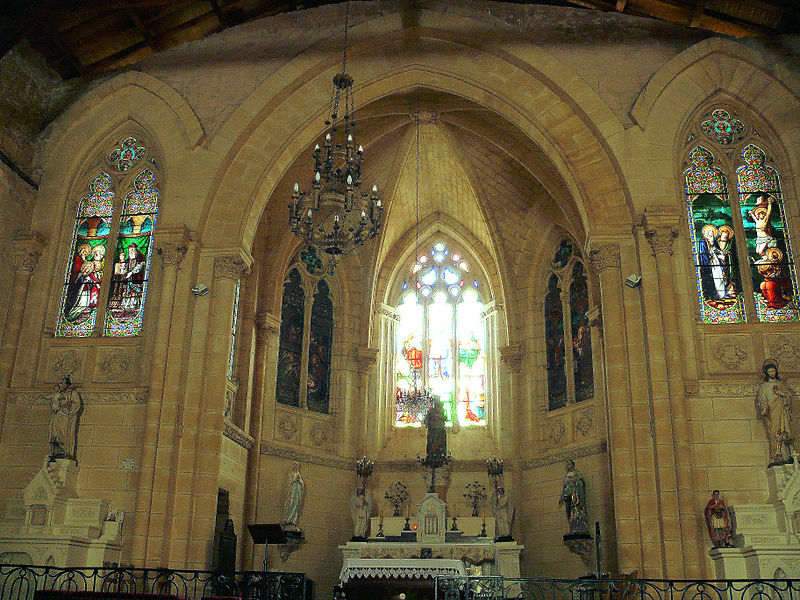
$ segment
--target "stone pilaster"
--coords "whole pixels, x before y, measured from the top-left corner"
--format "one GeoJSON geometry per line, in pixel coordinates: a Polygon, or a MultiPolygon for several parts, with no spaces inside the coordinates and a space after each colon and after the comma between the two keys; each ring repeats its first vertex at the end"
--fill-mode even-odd
{"type": "Polygon", "coordinates": [[[658,303],[663,331],[663,348],[666,366],[666,379],[668,398],[653,397],[653,427],[659,462],[660,487],[664,504],[669,504],[676,493],[678,515],[665,515],[665,552],[667,560],[667,577],[672,578],[693,578],[702,576],[702,557],[701,534],[696,524],[692,494],[693,484],[685,392],[681,361],[682,351],[680,342],[672,258],[674,243],[679,234],[676,227],[678,216],[671,211],[661,209],[647,210],[643,223],[643,233],[651,248],[656,267],[658,294],[658,303]]]}
{"type": "Polygon", "coordinates": [[[0,352],[0,442],[3,436],[3,423],[5,419],[5,408],[8,391],[11,382],[20,336],[32,274],[45,247],[45,239],[35,231],[18,235],[14,238],[13,247],[13,257],[14,273],[9,305],[0,352]]]}
{"type": "Polygon", "coordinates": [[[609,426],[609,442],[612,464],[612,476],[615,498],[614,504],[619,566],[621,571],[643,570],[642,538],[636,499],[639,492],[637,480],[630,384],[628,376],[628,362],[627,341],[625,335],[626,323],[623,303],[620,249],[617,243],[601,242],[592,244],[589,254],[592,263],[598,273],[603,315],[604,359],[606,367],[606,396],[608,404],[609,426]]]}
{"type": "Polygon", "coordinates": [[[160,464],[164,473],[168,472],[173,456],[173,446],[172,439],[177,422],[177,398],[175,394],[165,394],[166,365],[170,362],[170,347],[177,276],[182,262],[188,250],[190,239],[189,229],[183,227],[159,230],[156,242],[156,253],[161,259],[162,272],[160,301],[157,314],[150,374],[150,389],[145,417],[136,500],[133,518],[133,533],[131,539],[131,556],[135,564],[143,566],[163,565],[165,530],[168,525],[165,516],[167,510],[170,481],[164,478],[157,479],[156,472],[160,464]]]}

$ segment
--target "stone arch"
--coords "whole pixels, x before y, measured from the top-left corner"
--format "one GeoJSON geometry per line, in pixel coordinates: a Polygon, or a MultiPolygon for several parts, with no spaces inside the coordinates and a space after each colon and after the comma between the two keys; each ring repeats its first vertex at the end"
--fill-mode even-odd
{"type": "MultiPolygon", "coordinates": [[[[453,33],[463,27],[462,19],[435,13],[438,29],[414,28],[415,35],[425,37],[425,52],[419,52],[410,66],[406,56],[376,51],[382,46],[403,41],[402,31],[375,32],[388,26],[385,18],[353,27],[353,38],[369,33],[353,48],[351,66],[359,84],[355,95],[361,106],[395,92],[419,85],[465,97],[500,114],[548,152],[567,183],[580,212],[585,229],[602,227],[600,216],[612,216],[618,223],[632,223],[629,194],[607,138],[622,134],[622,127],[605,104],[583,81],[543,51],[531,48],[532,62],[487,48],[465,47],[461,37],[453,33]],[[519,99],[508,98],[508,88],[520,89],[519,99]],[[454,49],[460,49],[465,58],[453,60],[454,49]],[[590,106],[592,117],[578,106],[590,106]],[[440,57],[448,50],[446,62],[440,57]],[[433,45],[443,52],[430,51],[433,45]]],[[[330,47],[322,46],[310,49],[267,79],[234,113],[221,129],[219,146],[210,149],[221,156],[221,166],[209,191],[200,228],[206,245],[222,243],[215,236],[240,239],[248,246],[265,206],[282,174],[322,131],[323,112],[329,99],[330,79],[338,65],[338,57],[317,58],[330,47]],[[242,215],[238,223],[227,222],[233,214],[242,215]]],[[[433,20],[433,14],[423,10],[420,21],[433,20]]],[[[420,44],[419,37],[410,44],[420,44]]]]}
{"type": "MultiPolygon", "coordinates": [[[[739,43],[713,37],[689,48],[674,58],[657,72],[642,91],[630,113],[641,129],[647,132],[647,144],[662,151],[654,151],[652,155],[659,158],[653,168],[654,172],[677,173],[684,140],[680,139],[680,133],[686,129],[688,121],[704,103],[717,94],[722,94],[743,105],[772,127],[787,159],[790,172],[784,175],[784,181],[792,181],[793,188],[797,190],[797,178],[800,171],[800,157],[787,154],[784,149],[800,146],[800,127],[788,117],[800,114],[800,79],[780,65],[768,65],[763,56],[739,43]]],[[[664,186],[664,196],[650,198],[653,204],[673,205],[682,195],[676,179],[664,186]]]]}

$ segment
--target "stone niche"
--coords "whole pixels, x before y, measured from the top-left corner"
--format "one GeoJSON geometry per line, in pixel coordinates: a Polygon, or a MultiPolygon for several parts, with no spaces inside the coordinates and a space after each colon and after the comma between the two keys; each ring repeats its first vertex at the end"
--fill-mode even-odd
{"type": "Polygon", "coordinates": [[[8,502],[4,516],[0,523],[0,563],[29,564],[63,567],[102,567],[104,563],[119,563],[122,546],[121,537],[123,514],[117,510],[109,512],[107,503],[100,499],[79,498],[76,489],[79,470],[76,461],[65,459],[47,460],[24,490],[21,498],[12,499],[8,502]]]}
{"type": "Polygon", "coordinates": [[[768,467],[767,476],[770,488],[770,502],[766,504],[741,505],[734,507],[736,522],[735,548],[713,548],[709,554],[714,564],[717,579],[747,579],[800,578],[800,456],[795,454],[793,463],[768,467]]]}

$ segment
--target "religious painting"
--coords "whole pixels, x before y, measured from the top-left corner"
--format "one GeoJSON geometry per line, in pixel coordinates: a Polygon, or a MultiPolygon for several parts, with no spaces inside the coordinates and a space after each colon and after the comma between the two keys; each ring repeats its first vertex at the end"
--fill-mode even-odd
{"type": "Polygon", "coordinates": [[[143,170],[134,181],[134,189],[125,196],[114,255],[113,267],[103,334],[107,336],[127,337],[139,335],[142,327],[146,294],[150,268],[150,257],[153,244],[153,237],[158,207],[158,190],[155,185],[155,177],[151,170],[143,170]]]}
{"type": "Polygon", "coordinates": [[[583,263],[577,262],[573,265],[572,278],[569,289],[570,319],[572,339],[573,369],[576,402],[590,399],[594,397],[594,390],[591,335],[588,318],[589,302],[587,279],[583,263]]]}
{"type": "Polygon", "coordinates": [[[109,176],[103,172],[90,183],[89,192],[79,203],[71,247],[71,255],[67,266],[64,286],[55,334],[60,337],[85,337],[91,335],[95,325],[105,262],[105,258],[113,211],[113,201],[114,197],[109,176]]]}
{"type": "Polygon", "coordinates": [[[796,298],[797,280],[784,209],[778,173],[770,166],[765,165],[765,153],[755,145],[748,145],[742,152],[743,165],[737,169],[738,186],[742,219],[754,293],[757,319],[762,322],[780,322],[800,320],[796,298]]]}
{"type": "Polygon", "coordinates": [[[328,286],[324,279],[318,282],[313,300],[311,313],[309,354],[306,403],[309,410],[328,414],[330,395],[329,389],[333,331],[333,306],[328,286]]]}
{"type": "Polygon", "coordinates": [[[567,402],[567,391],[563,313],[559,281],[556,275],[552,274],[549,279],[544,303],[546,356],[548,389],[548,405],[550,411],[565,406],[567,402]]]}
{"type": "Polygon", "coordinates": [[[745,321],[745,316],[740,273],[736,249],[734,225],[731,207],[727,194],[727,182],[722,171],[713,166],[713,157],[710,151],[700,146],[689,155],[691,164],[684,172],[691,242],[694,259],[701,318],[706,323],[736,323],[745,321]]]}
{"type": "Polygon", "coordinates": [[[304,292],[301,286],[301,278],[299,272],[293,268],[285,281],[282,302],[279,349],[276,384],[276,400],[279,403],[297,407],[299,402],[303,334],[304,328],[304,292]]]}
{"type": "Polygon", "coordinates": [[[485,357],[483,320],[481,316],[483,305],[475,292],[469,290],[464,293],[462,300],[457,306],[456,324],[457,328],[459,370],[457,415],[460,425],[485,425],[485,357]]]}

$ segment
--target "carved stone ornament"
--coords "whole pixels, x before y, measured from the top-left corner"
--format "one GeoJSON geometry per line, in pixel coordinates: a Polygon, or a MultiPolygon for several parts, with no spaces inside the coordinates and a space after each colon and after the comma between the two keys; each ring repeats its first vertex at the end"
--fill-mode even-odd
{"type": "Polygon", "coordinates": [[[653,255],[664,254],[672,255],[674,242],[678,236],[678,232],[672,225],[659,225],[645,228],[644,235],[651,247],[653,255]]]}
{"type": "Polygon", "coordinates": [[[97,381],[106,381],[123,382],[132,381],[136,364],[136,354],[119,349],[114,349],[98,355],[97,365],[94,379],[97,381]]]}
{"type": "Polygon", "coordinates": [[[284,440],[289,441],[296,439],[298,428],[298,423],[296,418],[287,414],[283,414],[278,419],[276,425],[277,431],[284,440]]]}
{"type": "Polygon", "coordinates": [[[525,353],[525,347],[520,344],[512,344],[500,348],[499,350],[501,359],[511,373],[520,373],[522,359],[525,353]]]}
{"type": "Polygon", "coordinates": [[[45,240],[39,233],[28,233],[26,234],[18,234],[14,239],[13,254],[14,271],[29,274],[33,272],[45,246],[45,240]]]}
{"type": "Polygon", "coordinates": [[[254,439],[239,428],[231,423],[227,422],[223,422],[223,435],[245,449],[249,450],[253,448],[254,444],[254,439]]]}
{"type": "Polygon", "coordinates": [[[586,437],[594,425],[594,411],[590,409],[576,414],[575,423],[574,423],[576,431],[582,436],[586,437]]]}
{"type": "Polygon", "coordinates": [[[280,320],[270,313],[264,312],[260,312],[255,315],[255,323],[257,330],[257,334],[267,336],[265,337],[270,337],[276,334],[280,331],[280,320]]]}
{"type": "Polygon", "coordinates": [[[548,429],[547,436],[547,441],[555,445],[560,444],[564,439],[566,433],[566,429],[564,424],[562,420],[556,420],[551,423],[548,429]]]}
{"type": "Polygon", "coordinates": [[[800,336],[781,334],[774,336],[769,336],[766,342],[769,349],[769,355],[778,360],[785,371],[793,371],[800,370],[800,336]]]}
{"type": "Polygon", "coordinates": [[[731,371],[739,371],[742,366],[748,359],[748,354],[742,346],[743,344],[735,337],[721,337],[710,342],[712,356],[715,361],[731,371]]]}
{"type": "Polygon", "coordinates": [[[377,306],[376,311],[378,314],[391,320],[398,322],[400,321],[400,316],[398,312],[392,308],[388,306],[381,303],[377,306]]]}
{"type": "MultiPolygon", "coordinates": [[[[84,405],[128,405],[143,404],[147,402],[149,390],[145,387],[131,391],[92,391],[82,390],[82,398],[84,405]]],[[[8,396],[8,403],[26,405],[48,405],[52,391],[32,390],[23,390],[11,390],[8,396]]]]}
{"type": "Polygon", "coordinates": [[[322,424],[316,423],[310,428],[309,436],[312,442],[319,447],[325,447],[330,438],[329,429],[322,424]]]}
{"type": "Polygon", "coordinates": [[[379,350],[375,348],[368,348],[360,347],[357,349],[358,357],[359,372],[363,375],[367,375],[370,373],[377,361],[379,350]]]}
{"type": "Polygon", "coordinates": [[[217,256],[214,260],[214,279],[228,279],[233,281],[237,281],[247,273],[248,267],[244,260],[236,256],[217,256]]]}
{"type": "Polygon", "coordinates": [[[78,351],[74,349],[66,349],[64,350],[51,350],[49,358],[50,363],[48,371],[48,381],[60,381],[66,376],[77,377],[82,369],[82,358],[78,351]]]}
{"type": "Polygon", "coordinates": [[[173,240],[169,239],[167,240],[159,241],[157,245],[157,253],[161,256],[164,267],[172,267],[179,268],[181,263],[185,256],[188,250],[188,246],[184,240],[173,240]]]}
{"type": "Polygon", "coordinates": [[[612,268],[620,269],[620,252],[619,245],[614,243],[602,243],[592,246],[589,255],[591,261],[599,272],[612,268]]]}

